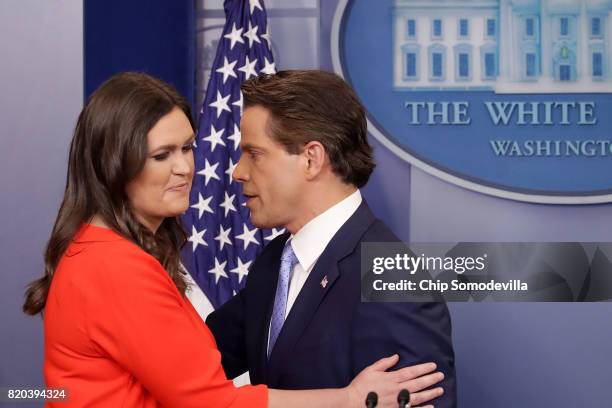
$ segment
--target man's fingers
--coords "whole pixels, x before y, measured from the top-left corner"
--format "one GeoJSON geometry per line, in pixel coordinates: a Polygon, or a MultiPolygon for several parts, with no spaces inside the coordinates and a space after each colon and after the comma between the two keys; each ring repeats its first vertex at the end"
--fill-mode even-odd
{"type": "Polygon", "coordinates": [[[430,401],[443,395],[444,391],[441,387],[438,387],[433,389],[417,392],[415,393],[411,393],[410,403],[415,405],[426,403],[430,401]]]}
{"type": "Polygon", "coordinates": [[[402,385],[412,393],[420,391],[430,387],[438,383],[444,379],[444,374],[440,372],[437,372],[423,376],[404,382],[402,385]]]}
{"type": "Polygon", "coordinates": [[[396,377],[398,382],[402,382],[420,377],[426,374],[433,372],[437,367],[435,363],[425,363],[417,365],[406,367],[395,371],[396,377]]]}
{"type": "Polygon", "coordinates": [[[397,363],[399,359],[399,355],[397,354],[392,355],[392,356],[380,359],[370,366],[365,370],[384,371],[385,371],[396,364],[397,363]]]}

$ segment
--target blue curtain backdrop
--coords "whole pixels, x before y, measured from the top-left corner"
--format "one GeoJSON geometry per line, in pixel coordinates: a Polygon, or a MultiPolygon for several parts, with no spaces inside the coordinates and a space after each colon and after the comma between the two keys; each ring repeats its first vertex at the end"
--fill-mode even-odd
{"type": "Polygon", "coordinates": [[[195,5],[194,0],[171,1],[167,0],[144,0],[132,1],[110,0],[86,0],[84,4],[84,90],[86,98],[103,82],[115,73],[123,71],[139,71],[148,73],[174,85],[181,94],[188,98],[194,111],[195,67],[195,34],[194,23],[195,5]]]}

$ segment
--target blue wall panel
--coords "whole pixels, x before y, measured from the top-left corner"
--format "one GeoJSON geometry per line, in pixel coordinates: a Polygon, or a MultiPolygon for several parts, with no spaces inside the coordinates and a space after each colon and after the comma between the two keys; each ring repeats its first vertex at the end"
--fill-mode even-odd
{"type": "Polygon", "coordinates": [[[160,0],[121,1],[116,0],[86,0],[84,4],[84,19],[85,97],[89,96],[102,82],[117,72],[126,71],[142,71],[160,78],[172,84],[193,104],[195,75],[195,61],[194,50],[195,38],[194,21],[195,5],[193,0],[174,1],[160,0]]]}

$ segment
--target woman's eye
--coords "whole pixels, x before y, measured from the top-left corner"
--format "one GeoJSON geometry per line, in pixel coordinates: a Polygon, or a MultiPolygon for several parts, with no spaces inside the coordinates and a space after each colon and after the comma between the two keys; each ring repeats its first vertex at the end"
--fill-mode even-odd
{"type": "Polygon", "coordinates": [[[167,152],[163,152],[165,153],[156,154],[158,155],[153,156],[153,159],[157,161],[162,161],[169,157],[169,153],[167,152]]]}
{"type": "Polygon", "coordinates": [[[187,144],[183,146],[182,150],[185,152],[192,150],[194,147],[193,142],[188,144],[187,144]]]}

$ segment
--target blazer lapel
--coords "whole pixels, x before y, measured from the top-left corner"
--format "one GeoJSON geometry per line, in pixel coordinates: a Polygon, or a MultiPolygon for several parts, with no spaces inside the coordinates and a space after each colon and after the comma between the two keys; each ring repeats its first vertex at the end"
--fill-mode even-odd
{"type": "MultiPolygon", "coordinates": [[[[362,203],[355,212],[337,232],[324,250],[308,277],[295,302],[283,326],[270,357],[268,364],[268,379],[267,384],[272,386],[278,382],[281,372],[282,364],[286,362],[290,364],[290,354],[294,346],[313,317],[319,305],[328,293],[332,290],[334,283],[340,276],[340,271],[338,267],[338,262],[353,252],[368,227],[374,222],[374,218],[366,202],[362,200],[362,203]]],[[[269,328],[272,305],[271,305],[266,321],[269,328]]]]}

